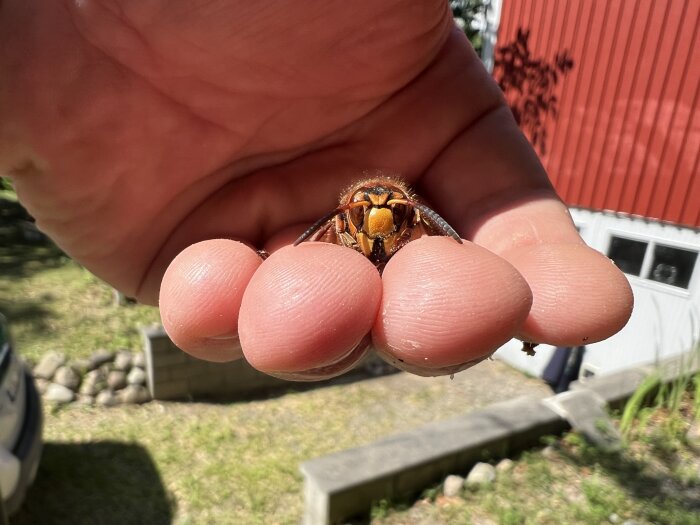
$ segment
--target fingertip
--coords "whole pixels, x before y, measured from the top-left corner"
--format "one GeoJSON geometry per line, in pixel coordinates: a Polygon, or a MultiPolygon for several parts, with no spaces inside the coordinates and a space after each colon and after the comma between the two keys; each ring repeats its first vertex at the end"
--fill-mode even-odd
{"type": "Polygon", "coordinates": [[[197,358],[213,361],[229,361],[242,357],[238,335],[238,317],[243,293],[252,276],[261,263],[260,257],[249,247],[239,242],[225,239],[218,239],[199,242],[183,250],[171,263],[164,274],[161,285],[159,303],[163,325],[169,336],[178,347],[197,358]]]}
{"type": "Polygon", "coordinates": [[[568,244],[527,245],[512,250],[504,255],[524,276],[533,292],[534,300],[530,314],[521,329],[520,338],[524,340],[562,346],[578,345],[596,342],[608,338],[624,327],[632,313],[634,300],[631,288],[627,279],[611,260],[584,244],[568,244]]]}
{"type": "Polygon", "coordinates": [[[246,358],[251,365],[264,372],[288,378],[308,379],[308,373],[319,379],[341,373],[358,361],[365,353],[357,351],[373,324],[381,297],[381,280],[375,267],[364,257],[350,249],[326,243],[303,243],[297,247],[287,246],[278,250],[267,259],[252,279],[243,297],[239,327],[242,346],[246,358]]]}
{"type": "Polygon", "coordinates": [[[446,237],[425,237],[407,244],[388,263],[383,274],[384,294],[381,307],[373,331],[373,340],[384,355],[389,355],[400,363],[396,366],[413,371],[422,370],[421,375],[436,375],[452,373],[489,355],[513,336],[527,317],[532,301],[530,290],[524,280],[512,266],[487,250],[468,242],[460,244],[446,237]]]}

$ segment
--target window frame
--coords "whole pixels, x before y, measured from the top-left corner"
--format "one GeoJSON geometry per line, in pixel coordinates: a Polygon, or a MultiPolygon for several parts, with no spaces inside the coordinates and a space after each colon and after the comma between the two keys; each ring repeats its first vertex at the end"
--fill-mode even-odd
{"type": "Polygon", "coordinates": [[[695,288],[699,278],[700,270],[700,248],[696,245],[653,235],[646,235],[615,228],[607,228],[604,255],[608,258],[613,236],[634,241],[645,242],[647,246],[642,263],[639,276],[625,273],[625,275],[631,282],[647,288],[659,290],[683,297],[689,297],[695,288]],[[656,281],[649,278],[654,257],[654,252],[657,245],[698,253],[687,288],[677,286],[656,281]]]}

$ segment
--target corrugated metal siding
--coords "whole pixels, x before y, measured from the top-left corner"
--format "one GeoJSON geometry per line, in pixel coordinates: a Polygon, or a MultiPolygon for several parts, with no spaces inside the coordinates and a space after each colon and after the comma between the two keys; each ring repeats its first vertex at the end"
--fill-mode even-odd
{"type": "MultiPolygon", "coordinates": [[[[527,52],[528,59],[553,64],[555,55],[565,53],[573,62],[573,69],[558,75],[552,92],[557,101],[547,104],[539,123],[520,124],[536,146],[558,192],[568,204],[586,208],[619,211],[695,227],[700,227],[700,83],[700,0],[611,0],[596,2],[589,0],[503,0],[495,59],[494,77],[501,81],[505,72],[502,48],[515,41],[519,30],[528,31],[527,52]]],[[[524,90],[506,89],[506,97],[513,106],[533,95],[533,85],[525,83],[524,90]]]]}

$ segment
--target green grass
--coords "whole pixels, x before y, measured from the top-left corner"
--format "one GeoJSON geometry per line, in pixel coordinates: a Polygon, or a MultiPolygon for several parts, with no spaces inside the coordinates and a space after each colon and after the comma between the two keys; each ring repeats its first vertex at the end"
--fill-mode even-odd
{"type": "Polygon", "coordinates": [[[51,350],[63,352],[70,357],[85,357],[98,348],[117,349],[123,347],[138,349],[141,345],[138,327],[160,321],[157,308],[140,305],[114,306],[113,289],[67,257],[49,241],[29,242],[22,238],[18,224],[27,217],[17,202],[0,198],[0,311],[8,318],[18,353],[35,362],[44,353],[51,350]]]}
{"type": "MultiPolygon", "coordinates": [[[[112,409],[87,408],[74,405],[58,410],[46,409],[46,449],[36,482],[13,525],[44,524],[113,524],[136,523],[297,525],[302,516],[303,482],[298,469],[301,461],[374,441],[384,436],[457,415],[467,409],[463,395],[450,396],[466,387],[448,379],[417,379],[398,374],[388,377],[283,394],[278,397],[230,404],[153,402],[140,407],[123,406],[112,409]],[[425,389],[423,395],[407,395],[413,389],[425,389]]],[[[492,363],[505,377],[510,371],[500,363],[492,363]]],[[[521,380],[516,372],[511,379],[521,380]]]]}
{"type": "Polygon", "coordinates": [[[671,409],[664,406],[636,411],[644,417],[629,421],[628,441],[621,452],[607,453],[587,443],[579,434],[570,433],[561,438],[550,437],[543,440],[554,447],[555,455],[546,457],[539,451],[526,452],[517,460],[513,470],[499,476],[493,486],[466,490],[460,497],[448,498],[441,496],[439,486],[425,493],[423,498],[410,506],[393,507],[385,501],[377,505],[372,520],[373,525],[407,525],[437,523],[464,525],[480,523],[513,524],[574,524],[597,525],[607,522],[611,514],[643,524],[670,525],[697,525],[700,511],[700,457],[683,440],[690,423],[697,417],[694,384],[685,390],[671,409]]]}

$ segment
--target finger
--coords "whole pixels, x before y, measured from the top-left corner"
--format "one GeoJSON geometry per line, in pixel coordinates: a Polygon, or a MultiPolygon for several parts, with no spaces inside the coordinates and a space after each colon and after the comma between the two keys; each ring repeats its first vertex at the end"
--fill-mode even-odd
{"type": "Polygon", "coordinates": [[[476,243],[505,258],[525,277],[533,293],[533,308],[519,336],[527,340],[558,345],[573,345],[605,339],[621,329],[631,314],[633,299],[630,286],[623,274],[607,259],[586,246],[579,236],[565,206],[556,196],[535,153],[515,124],[506,106],[501,106],[485,115],[470,127],[444,151],[423,180],[421,186],[445,217],[476,243]],[[469,165],[471,178],[455,176],[455,166],[469,165]],[[464,194],[463,199],[453,197],[464,194]]]}
{"type": "Polygon", "coordinates": [[[290,379],[320,379],[340,374],[355,364],[364,354],[368,343],[363,340],[372,327],[381,298],[381,280],[376,269],[365,257],[351,249],[324,243],[304,243],[296,247],[288,246],[278,250],[267,259],[253,277],[243,297],[239,325],[241,342],[246,359],[256,368],[266,373],[290,379]]]}
{"type": "Polygon", "coordinates": [[[259,256],[249,247],[237,241],[220,239],[200,242],[185,249],[171,262],[162,280],[159,303],[163,325],[169,336],[178,347],[195,357],[212,361],[229,361],[242,357],[238,336],[238,317],[244,290],[256,270],[262,262],[259,256]]]}
{"type": "Polygon", "coordinates": [[[628,281],[608,258],[584,244],[579,237],[564,205],[558,201],[539,198],[504,211],[483,226],[476,237],[477,241],[493,249],[512,264],[525,278],[533,293],[533,307],[519,337],[525,340],[563,346],[579,345],[603,340],[620,330],[630,317],[633,305],[633,295],[628,281]]]}
{"type": "Polygon", "coordinates": [[[532,299],[529,288],[524,280],[509,263],[473,243],[460,244],[446,237],[424,237],[408,244],[393,256],[383,272],[384,289],[382,303],[373,331],[373,341],[383,355],[400,367],[426,375],[437,375],[451,373],[488,356],[517,333],[528,314],[532,299]]]}

